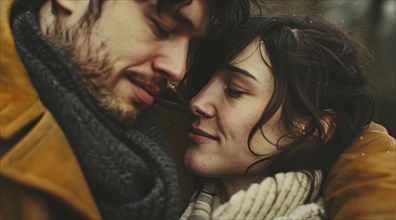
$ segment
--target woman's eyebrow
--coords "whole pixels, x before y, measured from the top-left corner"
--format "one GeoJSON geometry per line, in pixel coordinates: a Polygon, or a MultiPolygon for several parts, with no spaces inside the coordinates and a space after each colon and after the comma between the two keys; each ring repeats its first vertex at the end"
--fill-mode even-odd
{"type": "Polygon", "coordinates": [[[239,67],[229,64],[228,64],[223,67],[224,70],[232,72],[241,74],[246,76],[256,81],[258,81],[256,77],[254,76],[248,71],[239,67]]]}

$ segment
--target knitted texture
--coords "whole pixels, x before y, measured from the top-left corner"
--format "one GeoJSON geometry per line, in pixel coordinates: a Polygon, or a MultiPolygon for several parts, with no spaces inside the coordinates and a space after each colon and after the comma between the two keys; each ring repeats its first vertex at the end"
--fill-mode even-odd
{"type": "Polygon", "coordinates": [[[304,173],[300,172],[279,173],[272,177],[267,177],[260,183],[253,183],[246,191],[242,190],[232,195],[229,201],[217,207],[213,207],[213,202],[216,196],[216,191],[218,191],[213,183],[209,182],[205,183],[203,188],[199,193],[195,193],[188,207],[180,218],[181,220],[192,219],[200,219],[204,220],[213,219],[320,219],[324,218],[324,211],[321,202],[317,199],[322,176],[320,171],[316,171],[314,177],[317,181],[313,189],[309,186],[308,178],[304,173]],[[310,190],[313,190],[310,198],[308,198],[310,190]]]}
{"type": "Polygon", "coordinates": [[[152,113],[148,110],[141,114],[135,127],[131,129],[126,129],[120,126],[100,110],[80,80],[78,73],[66,59],[62,51],[55,49],[43,36],[38,25],[37,16],[30,10],[26,11],[22,10],[11,22],[16,47],[42,102],[54,116],[68,139],[77,157],[102,216],[106,219],[177,219],[179,212],[178,190],[176,170],[170,151],[170,147],[164,135],[161,131],[152,113]]]}

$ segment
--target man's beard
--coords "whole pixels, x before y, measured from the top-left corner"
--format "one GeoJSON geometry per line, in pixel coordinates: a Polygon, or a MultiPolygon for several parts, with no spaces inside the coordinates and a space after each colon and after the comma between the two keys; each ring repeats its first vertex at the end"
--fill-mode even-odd
{"type": "MultiPolygon", "coordinates": [[[[113,72],[114,61],[111,60],[105,43],[92,40],[92,32],[97,20],[82,19],[73,27],[67,28],[61,25],[56,18],[57,22],[55,24],[45,29],[44,34],[51,43],[57,48],[62,50],[65,54],[67,58],[77,71],[79,76],[88,92],[99,107],[104,113],[114,119],[120,124],[126,127],[130,127],[134,125],[138,112],[144,107],[139,102],[131,101],[134,108],[132,111],[125,109],[117,98],[110,89],[106,86],[106,82],[111,76],[113,72]]],[[[135,73],[141,78],[145,78],[143,73],[135,73]]],[[[143,81],[147,81],[147,79],[141,79],[143,81]]]]}

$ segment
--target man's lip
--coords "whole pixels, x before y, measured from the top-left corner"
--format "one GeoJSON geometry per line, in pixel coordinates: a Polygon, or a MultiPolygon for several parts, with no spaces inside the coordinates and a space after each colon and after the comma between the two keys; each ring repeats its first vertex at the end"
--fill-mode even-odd
{"type": "Polygon", "coordinates": [[[191,133],[202,136],[212,139],[217,140],[218,140],[220,139],[200,129],[195,127],[191,127],[190,130],[191,133]]]}
{"type": "Polygon", "coordinates": [[[149,85],[139,81],[132,79],[134,78],[129,78],[129,79],[131,82],[145,90],[147,93],[154,97],[157,97],[160,93],[161,91],[159,87],[149,85]]]}
{"type": "Polygon", "coordinates": [[[133,88],[134,95],[143,103],[147,105],[151,105],[154,101],[154,99],[156,92],[153,92],[146,89],[147,87],[135,80],[129,78],[130,82],[132,83],[134,87],[133,88]]]}
{"type": "Polygon", "coordinates": [[[144,89],[141,87],[137,85],[132,82],[133,85],[132,90],[134,94],[135,97],[140,100],[140,102],[145,104],[147,105],[151,105],[154,101],[154,97],[150,94],[144,89]]]}

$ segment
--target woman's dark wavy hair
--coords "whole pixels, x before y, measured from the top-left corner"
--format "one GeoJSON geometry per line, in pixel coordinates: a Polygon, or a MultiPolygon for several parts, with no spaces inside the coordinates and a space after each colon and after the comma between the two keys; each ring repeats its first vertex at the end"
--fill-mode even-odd
{"type": "Polygon", "coordinates": [[[247,145],[252,153],[256,154],[251,147],[251,141],[254,134],[259,131],[265,137],[261,127],[281,108],[281,122],[287,132],[275,144],[279,151],[253,164],[249,168],[262,161],[266,161],[266,168],[261,177],[272,176],[279,172],[298,171],[306,171],[313,183],[312,170],[319,169],[326,173],[334,161],[371,121],[374,113],[374,101],[366,88],[366,70],[372,60],[372,57],[361,40],[354,38],[340,29],[322,20],[312,19],[306,16],[291,16],[283,14],[269,14],[264,17],[253,17],[236,29],[229,30],[216,38],[209,39],[201,44],[196,54],[193,66],[186,79],[186,84],[192,97],[210,80],[211,76],[223,66],[231,61],[250,43],[255,39],[259,37],[263,43],[268,56],[268,65],[274,77],[274,89],[273,94],[260,119],[250,132],[247,145]],[[330,128],[330,136],[326,136],[324,124],[330,128]],[[286,144],[282,144],[285,138],[293,141],[286,144]],[[298,126],[298,122],[304,122],[305,127],[298,126]]]}

